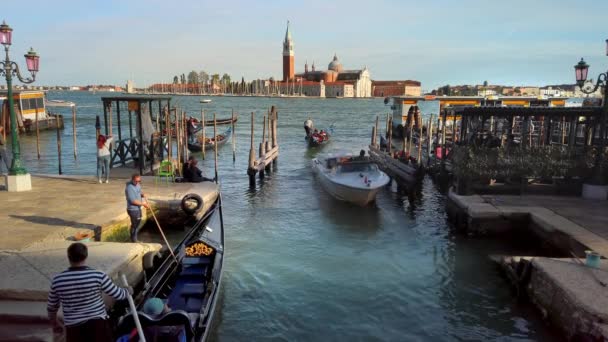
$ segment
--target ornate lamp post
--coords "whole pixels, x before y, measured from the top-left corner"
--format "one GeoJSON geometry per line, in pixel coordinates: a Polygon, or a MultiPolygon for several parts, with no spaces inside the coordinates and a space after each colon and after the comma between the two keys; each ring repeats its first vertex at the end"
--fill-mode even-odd
{"type": "MultiPolygon", "coordinates": [[[[7,95],[10,114],[11,141],[13,158],[9,172],[10,176],[25,175],[28,173],[21,163],[20,154],[20,148],[17,127],[17,120],[14,108],[12,89],[12,80],[13,76],[17,76],[20,81],[27,84],[34,82],[36,74],[39,69],[39,57],[32,48],[25,56],[27,67],[33,77],[29,78],[22,78],[18,65],[9,59],[9,50],[12,38],[12,29],[4,21],[0,27],[0,43],[4,45],[5,53],[5,60],[0,62],[0,75],[4,75],[7,83],[7,95]]],[[[31,188],[31,182],[29,187],[31,188]]]]}
{"type": "MultiPolygon", "coordinates": [[[[590,94],[596,92],[600,86],[604,87],[603,109],[600,119],[600,147],[596,157],[593,176],[593,182],[597,185],[605,185],[606,181],[603,176],[603,170],[604,156],[606,144],[605,136],[606,134],[606,120],[608,117],[608,71],[604,73],[599,74],[597,81],[593,89],[585,89],[584,85],[587,79],[589,66],[581,57],[581,61],[574,66],[577,84],[583,93],[590,94]]],[[[608,38],[606,41],[606,54],[608,57],[608,38]]]]}

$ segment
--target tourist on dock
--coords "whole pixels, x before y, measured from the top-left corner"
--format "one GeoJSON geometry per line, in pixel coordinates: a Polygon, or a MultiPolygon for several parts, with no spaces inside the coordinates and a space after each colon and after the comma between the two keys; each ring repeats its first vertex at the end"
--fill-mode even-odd
{"type": "Polygon", "coordinates": [[[7,170],[7,175],[10,168],[10,166],[8,158],[6,152],[6,143],[4,137],[4,127],[0,125],[0,157],[5,165],[7,170]]]}
{"type": "Polygon", "coordinates": [[[308,137],[311,135],[313,127],[313,122],[310,117],[305,121],[304,126],[304,128],[306,132],[306,136],[308,137]]]}
{"type": "Polygon", "coordinates": [[[132,175],[131,180],[126,183],[125,193],[127,204],[127,212],[130,218],[131,223],[130,232],[130,237],[132,242],[138,242],[137,237],[138,230],[142,219],[142,212],[141,207],[149,208],[147,201],[144,201],[145,195],[142,193],[140,184],[141,182],[141,176],[137,173],[132,175]]]}
{"type": "Polygon", "coordinates": [[[201,170],[197,166],[198,161],[194,156],[190,156],[184,168],[183,173],[183,177],[186,182],[192,182],[197,183],[206,181],[213,182],[214,180],[204,177],[201,170]]]}
{"type": "Polygon", "coordinates": [[[53,278],[48,296],[47,310],[49,319],[55,331],[61,329],[57,319],[57,315],[60,305],[63,309],[63,321],[66,328],[66,341],[112,341],[112,333],[105,305],[102,296],[102,291],[117,300],[124,300],[132,289],[128,289],[117,287],[104,272],[86,266],[86,260],[88,256],[88,250],[85,244],[77,242],[70,245],[67,250],[67,254],[70,265],[68,269],[58,274],[53,278]]]}
{"type": "Polygon", "coordinates": [[[110,165],[111,157],[110,148],[113,142],[113,138],[112,135],[105,136],[100,134],[97,140],[97,173],[98,183],[102,183],[102,174],[105,175],[104,183],[109,183],[110,165]]]}

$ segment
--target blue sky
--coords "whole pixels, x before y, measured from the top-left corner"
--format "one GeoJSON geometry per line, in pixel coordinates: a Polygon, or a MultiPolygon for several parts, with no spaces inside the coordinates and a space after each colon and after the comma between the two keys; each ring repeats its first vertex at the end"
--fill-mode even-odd
{"type": "Polygon", "coordinates": [[[1,16],[14,29],[11,57],[25,67],[22,56],[31,45],[41,56],[38,84],[50,85],[123,84],[130,78],[139,86],[171,80],[174,75],[202,69],[210,73],[228,73],[234,78],[253,78],[281,77],[281,52],[286,22],[290,19],[295,46],[296,71],[303,70],[304,63],[315,61],[317,69],[325,69],[336,52],[345,68],[369,67],[373,79],[413,79],[421,81],[424,89],[431,89],[444,84],[476,84],[487,80],[492,84],[537,85],[574,82],[573,65],[583,56],[591,66],[590,76],[606,70],[608,63],[605,47],[608,36],[608,0],[453,1],[443,0],[411,1],[317,1],[147,1],[118,1],[32,1],[29,7],[22,2],[4,1],[1,16]]]}

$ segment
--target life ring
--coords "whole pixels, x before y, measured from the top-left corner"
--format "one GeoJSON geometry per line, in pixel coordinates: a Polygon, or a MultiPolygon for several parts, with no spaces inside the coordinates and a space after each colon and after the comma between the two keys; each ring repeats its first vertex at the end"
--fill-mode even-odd
{"type": "Polygon", "coordinates": [[[181,207],[184,212],[189,215],[192,215],[199,211],[203,206],[204,202],[202,198],[199,195],[191,193],[190,194],[186,194],[182,199],[181,203],[181,207]],[[196,205],[197,206],[193,207],[188,203],[192,201],[196,201],[196,205]]]}

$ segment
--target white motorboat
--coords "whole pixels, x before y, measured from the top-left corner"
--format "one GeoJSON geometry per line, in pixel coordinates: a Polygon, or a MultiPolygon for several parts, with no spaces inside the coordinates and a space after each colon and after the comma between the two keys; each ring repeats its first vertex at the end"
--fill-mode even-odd
{"type": "Polygon", "coordinates": [[[200,103],[209,103],[213,100],[209,99],[202,99],[201,98],[200,103]]]}
{"type": "Polygon", "coordinates": [[[332,153],[312,159],[312,164],[313,170],[318,177],[324,189],[333,196],[340,200],[350,202],[362,206],[374,201],[377,194],[382,187],[389,183],[390,179],[384,172],[380,171],[376,165],[366,156],[353,156],[349,153],[332,153]]]}

